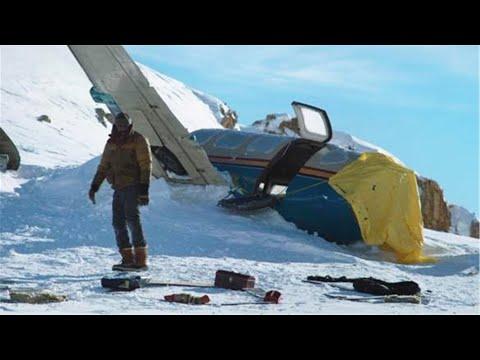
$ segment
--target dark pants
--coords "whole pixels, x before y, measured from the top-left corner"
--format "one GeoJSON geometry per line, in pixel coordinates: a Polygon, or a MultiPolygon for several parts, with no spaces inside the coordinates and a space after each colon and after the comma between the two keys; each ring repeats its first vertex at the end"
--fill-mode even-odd
{"type": "Polygon", "coordinates": [[[117,245],[119,249],[129,248],[132,246],[129,239],[129,235],[127,229],[127,225],[130,230],[134,247],[146,247],[146,242],[144,237],[140,218],[140,214],[137,197],[138,196],[137,187],[133,185],[119,190],[115,190],[113,197],[113,201],[112,205],[113,211],[113,225],[116,237],[117,245]]]}

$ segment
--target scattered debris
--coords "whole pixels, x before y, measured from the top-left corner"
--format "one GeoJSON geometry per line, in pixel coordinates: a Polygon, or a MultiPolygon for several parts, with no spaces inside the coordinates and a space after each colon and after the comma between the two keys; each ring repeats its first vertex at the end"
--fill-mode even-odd
{"type": "Polygon", "coordinates": [[[164,298],[165,301],[170,302],[181,303],[185,304],[198,305],[202,305],[207,304],[210,302],[210,298],[206,295],[200,297],[198,296],[194,296],[190,294],[173,294],[171,295],[166,295],[164,298]]]}
{"type": "Polygon", "coordinates": [[[223,270],[217,270],[215,278],[215,284],[214,282],[215,287],[235,290],[250,289],[255,288],[255,278],[252,276],[242,274],[223,270]]]}
{"type": "MultiPolygon", "coordinates": [[[[112,291],[133,291],[140,288],[153,287],[183,287],[206,288],[219,288],[231,290],[242,291],[254,297],[261,299],[264,304],[278,304],[281,297],[281,292],[274,290],[267,291],[263,289],[255,287],[255,279],[253,276],[222,270],[218,270],[215,275],[215,279],[214,283],[177,282],[156,280],[135,275],[127,276],[123,275],[111,277],[103,277],[101,280],[101,286],[112,291]]],[[[178,301],[170,301],[175,302],[189,301],[184,299],[187,295],[181,293],[179,299],[183,299],[178,301]]]]}
{"type": "Polygon", "coordinates": [[[327,297],[338,300],[344,300],[358,302],[381,303],[406,303],[419,304],[426,303],[427,300],[422,299],[421,295],[407,295],[409,296],[404,295],[402,296],[398,295],[376,296],[355,297],[349,296],[335,295],[329,294],[325,294],[327,297]]]}
{"type": "Polygon", "coordinates": [[[335,278],[328,276],[308,276],[306,281],[314,284],[321,283],[352,283],[354,290],[362,293],[366,293],[375,295],[386,296],[394,295],[401,296],[415,296],[421,293],[421,288],[415,281],[388,282],[377,279],[371,277],[367,278],[354,278],[350,279],[343,276],[338,278],[335,278]]]}

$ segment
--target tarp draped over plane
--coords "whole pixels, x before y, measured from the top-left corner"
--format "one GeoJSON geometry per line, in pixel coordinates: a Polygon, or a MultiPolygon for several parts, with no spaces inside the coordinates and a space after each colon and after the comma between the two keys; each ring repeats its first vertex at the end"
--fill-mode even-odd
{"type": "Polygon", "coordinates": [[[348,165],[328,180],[332,188],[350,203],[359,224],[364,242],[369,245],[375,245],[394,252],[399,262],[404,263],[417,263],[434,262],[435,259],[422,255],[423,243],[423,222],[416,178],[414,172],[402,166],[386,155],[379,153],[364,153],[356,160],[348,165]]]}

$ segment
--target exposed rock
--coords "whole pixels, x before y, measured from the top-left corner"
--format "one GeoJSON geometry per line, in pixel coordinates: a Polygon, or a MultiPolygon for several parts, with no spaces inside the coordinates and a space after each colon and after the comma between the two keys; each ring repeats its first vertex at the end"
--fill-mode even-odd
{"type": "Polygon", "coordinates": [[[479,231],[480,225],[479,221],[475,219],[475,220],[472,221],[470,229],[470,236],[475,238],[479,238],[480,240],[480,235],[479,231]]]}
{"type": "Polygon", "coordinates": [[[49,119],[48,115],[42,115],[38,117],[37,116],[37,120],[41,122],[45,122],[50,123],[52,122],[50,118],[49,119]]]}
{"type": "Polygon", "coordinates": [[[450,228],[451,220],[451,216],[446,202],[444,199],[443,191],[436,181],[418,176],[417,177],[417,181],[419,188],[420,197],[424,227],[429,229],[448,232],[450,228]]]}
{"type": "Polygon", "coordinates": [[[223,106],[219,108],[222,115],[222,119],[220,121],[221,125],[225,128],[232,129],[234,129],[238,121],[238,116],[236,112],[231,110],[232,109],[226,108],[226,110],[223,106]]]}
{"type": "Polygon", "coordinates": [[[265,119],[256,121],[252,125],[252,127],[256,128],[256,129],[266,133],[279,135],[298,136],[299,132],[298,124],[298,120],[289,116],[288,114],[274,114],[268,114],[265,119]]]}
{"type": "Polygon", "coordinates": [[[299,129],[298,123],[298,119],[295,117],[288,120],[282,121],[279,126],[280,130],[281,130],[285,133],[288,133],[289,131],[293,132],[298,135],[299,135],[300,130],[299,129]]]}

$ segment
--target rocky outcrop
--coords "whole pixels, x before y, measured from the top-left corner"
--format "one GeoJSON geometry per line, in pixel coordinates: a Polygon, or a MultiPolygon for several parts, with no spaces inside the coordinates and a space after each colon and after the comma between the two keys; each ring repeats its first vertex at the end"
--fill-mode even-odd
{"type": "Polygon", "coordinates": [[[52,122],[48,115],[42,115],[38,117],[37,116],[37,120],[40,122],[45,122],[50,123],[52,122]]]}
{"type": "Polygon", "coordinates": [[[470,231],[470,236],[476,238],[480,239],[480,235],[479,230],[480,226],[479,226],[480,224],[478,220],[473,220],[471,224],[470,231]]]}
{"type": "Polygon", "coordinates": [[[231,110],[232,109],[225,109],[224,107],[220,107],[220,113],[222,114],[222,118],[220,121],[221,125],[225,128],[232,129],[234,129],[238,121],[238,116],[236,112],[231,110]]]}
{"type": "Polygon", "coordinates": [[[251,125],[256,129],[266,133],[280,135],[297,136],[299,133],[298,121],[297,118],[292,118],[287,114],[268,114],[265,119],[256,121],[251,125]]]}
{"type": "Polygon", "coordinates": [[[451,220],[450,212],[446,202],[444,199],[443,191],[436,181],[418,176],[417,177],[417,181],[419,188],[420,197],[424,227],[429,229],[448,232],[450,228],[451,220]]]}

